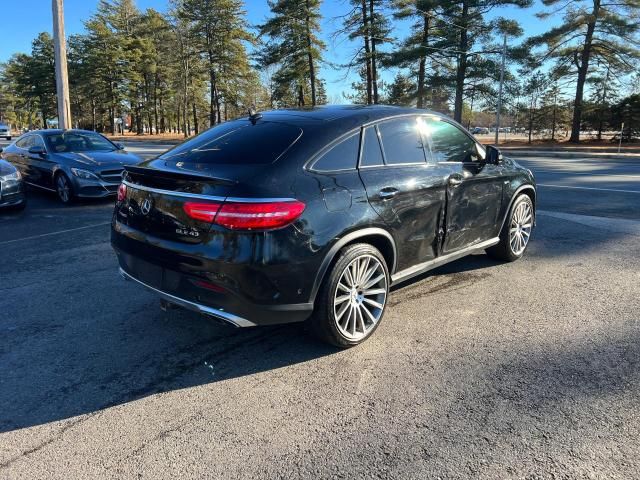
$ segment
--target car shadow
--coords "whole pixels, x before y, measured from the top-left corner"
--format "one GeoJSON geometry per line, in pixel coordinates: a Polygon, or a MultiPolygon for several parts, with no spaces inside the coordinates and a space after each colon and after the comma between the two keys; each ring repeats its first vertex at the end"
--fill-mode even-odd
{"type": "MultiPolygon", "coordinates": [[[[41,249],[30,250],[13,243],[0,264],[0,294],[4,305],[12,306],[8,314],[0,312],[0,416],[0,433],[63,420],[101,410],[155,394],[210,384],[309,362],[341,351],[316,340],[310,335],[305,324],[298,324],[248,329],[236,329],[180,309],[162,312],[154,295],[123,281],[117,274],[116,260],[107,243],[103,229],[84,230],[82,247],[70,249],[67,237],[50,237],[41,249]]],[[[448,289],[460,289],[485,276],[501,263],[481,253],[453,262],[394,287],[389,305],[448,289]],[[417,285],[429,276],[437,281],[417,285]]],[[[568,222],[546,220],[541,222],[525,261],[534,262],[537,257],[571,257],[581,250],[615,248],[620,240],[605,230],[580,237],[583,244],[576,245],[576,227],[568,222]]]]}
{"type": "MultiPolygon", "coordinates": [[[[122,309],[88,327],[84,316],[77,321],[66,321],[53,314],[51,320],[17,328],[10,334],[18,341],[0,347],[0,358],[4,358],[0,383],[0,433],[50,423],[94,412],[156,394],[208,384],[287,367],[340,351],[315,339],[308,332],[305,324],[239,329],[181,309],[161,312],[156,298],[149,298],[138,311],[132,312],[122,309]]],[[[136,289],[134,296],[144,296],[146,292],[136,289]]]]}
{"type": "MultiPolygon", "coordinates": [[[[0,369],[0,433],[62,420],[97,411],[155,394],[203,385],[293,366],[342,351],[314,338],[305,323],[245,329],[239,329],[179,308],[161,312],[156,296],[114,277],[115,266],[110,266],[88,282],[78,279],[53,288],[50,292],[30,291],[31,302],[46,302],[45,297],[55,298],[57,288],[64,290],[65,297],[47,306],[48,315],[38,317],[39,308],[28,307],[5,326],[7,335],[0,351],[3,365],[0,369]],[[69,306],[69,299],[92,297],[92,301],[69,306]],[[94,284],[102,285],[100,292],[91,291],[94,284]]],[[[493,266],[497,263],[482,254],[434,270],[427,276],[444,276],[493,266]]],[[[19,287],[12,293],[11,304],[19,304],[22,293],[19,287]]],[[[407,286],[424,280],[426,274],[403,284],[407,286]]]]}

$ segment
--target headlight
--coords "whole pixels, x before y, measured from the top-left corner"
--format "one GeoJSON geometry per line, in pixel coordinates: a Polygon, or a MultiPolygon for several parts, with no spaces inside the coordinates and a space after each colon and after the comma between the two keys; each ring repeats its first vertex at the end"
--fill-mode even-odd
{"type": "Polygon", "coordinates": [[[71,168],[71,173],[72,171],[73,175],[83,179],[95,180],[99,180],[99,177],[93,173],[89,171],[81,169],[73,168],[71,168]]]}
{"type": "Polygon", "coordinates": [[[0,179],[7,182],[12,181],[18,181],[22,178],[20,172],[16,170],[15,172],[1,176],[0,179]]]}

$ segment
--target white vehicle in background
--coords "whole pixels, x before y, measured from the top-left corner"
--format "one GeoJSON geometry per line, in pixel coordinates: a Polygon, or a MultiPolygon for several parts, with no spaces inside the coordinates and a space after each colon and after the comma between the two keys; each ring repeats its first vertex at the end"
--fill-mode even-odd
{"type": "Polygon", "coordinates": [[[11,135],[11,130],[9,125],[4,124],[0,123],[0,137],[4,137],[7,140],[11,140],[12,136],[11,135]]]}

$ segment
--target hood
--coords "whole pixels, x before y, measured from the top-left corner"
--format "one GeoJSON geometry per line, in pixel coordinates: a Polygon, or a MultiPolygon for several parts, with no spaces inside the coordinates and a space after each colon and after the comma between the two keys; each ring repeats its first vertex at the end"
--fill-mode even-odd
{"type": "Polygon", "coordinates": [[[4,160],[0,159],[0,177],[6,175],[14,173],[16,169],[13,165],[8,162],[4,160]]]}
{"type": "Polygon", "coordinates": [[[136,165],[142,161],[137,155],[121,150],[111,151],[112,152],[98,151],[57,153],[53,154],[55,158],[65,161],[65,163],[74,164],[79,167],[102,167],[113,166],[136,165]]]}

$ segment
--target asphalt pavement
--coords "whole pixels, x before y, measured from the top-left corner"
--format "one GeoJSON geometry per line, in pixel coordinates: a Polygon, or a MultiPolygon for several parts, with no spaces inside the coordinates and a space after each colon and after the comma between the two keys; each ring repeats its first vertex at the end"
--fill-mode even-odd
{"type": "MultiPolygon", "coordinates": [[[[51,195],[30,190],[27,210],[0,214],[0,478],[532,478],[637,478],[640,467],[638,400],[640,383],[640,160],[572,161],[530,156],[521,162],[533,170],[539,183],[538,224],[525,258],[512,264],[497,263],[481,253],[452,263],[393,290],[384,322],[368,342],[351,350],[336,350],[315,341],[302,325],[237,330],[182,310],[162,312],[154,295],[121,280],[108,239],[112,200],[60,206],[51,195]]],[[[160,153],[138,143],[131,148],[146,156],[160,153]]]]}

